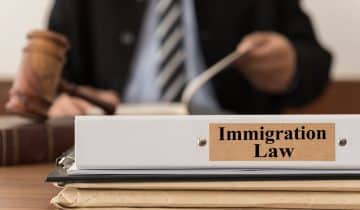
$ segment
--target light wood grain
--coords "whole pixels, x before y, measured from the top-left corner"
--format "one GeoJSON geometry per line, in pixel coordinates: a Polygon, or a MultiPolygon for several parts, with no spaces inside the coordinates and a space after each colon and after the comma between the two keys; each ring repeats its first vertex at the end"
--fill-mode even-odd
{"type": "Polygon", "coordinates": [[[49,204],[50,199],[59,191],[51,184],[43,182],[45,178],[52,169],[54,165],[33,165],[31,166],[26,166],[10,167],[0,168],[0,210],[6,210],[4,209],[13,210],[33,210],[56,209],[49,204]]]}

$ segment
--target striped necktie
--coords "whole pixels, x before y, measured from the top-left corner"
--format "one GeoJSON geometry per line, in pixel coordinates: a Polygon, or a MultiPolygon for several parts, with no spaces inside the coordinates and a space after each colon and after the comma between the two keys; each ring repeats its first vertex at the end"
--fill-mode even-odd
{"type": "Polygon", "coordinates": [[[160,101],[165,101],[169,102],[174,101],[180,101],[181,95],[186,84],[185,58],[184,47],[184,33],[182,25],[182,9],[181,0],[157,0],[156,11],[158,18],[158,23],[155,34],[160,43],[158,53],[159,63],[158,61],[159,70],[156,81],[156,83],[159,87],[160,91],[160,101]]]}

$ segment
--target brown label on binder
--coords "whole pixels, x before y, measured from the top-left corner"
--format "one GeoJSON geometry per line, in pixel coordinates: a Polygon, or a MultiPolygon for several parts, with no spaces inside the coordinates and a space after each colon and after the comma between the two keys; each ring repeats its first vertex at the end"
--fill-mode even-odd
{"type": "Polygon", "coordinates": [[[315,123],[299,124],[281,124],[210,124],[210,161],[335,161],[335,125],[332,123],[325,123],[319,124],[315,123]]]}

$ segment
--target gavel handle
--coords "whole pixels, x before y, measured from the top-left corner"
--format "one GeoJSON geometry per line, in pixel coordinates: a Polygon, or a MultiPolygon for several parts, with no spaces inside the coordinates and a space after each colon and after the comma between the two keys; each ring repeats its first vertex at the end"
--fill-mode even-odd
{"type": "Polygon", "coordinates": [[[77,85],[71,83],[65,80],[61,80],[59,84],[59,86],[58,91],[66,93],[72,96],[78,97],[87,101],[103,109],[107,115],[111,115],[115,114],[116,108],[113,104],[106,102],[97,98],[86,93],[85,93],[79,89],[77,85]]]}

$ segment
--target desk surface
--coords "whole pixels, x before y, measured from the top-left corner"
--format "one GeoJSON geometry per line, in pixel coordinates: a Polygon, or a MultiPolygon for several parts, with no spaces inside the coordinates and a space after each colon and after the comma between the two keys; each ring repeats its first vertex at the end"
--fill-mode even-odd
{"type": "Polygon", "coordinates": [[[29,209],[33,210],[56,209],[49,204],[50,199],[59,191],[52,185],[43,181],[47,175],[53,168],[53,164],[48,165],[40,165],[24,166],[0,168],[0,209],[3,210],[4,209],[29,210],[29,209]]]}

